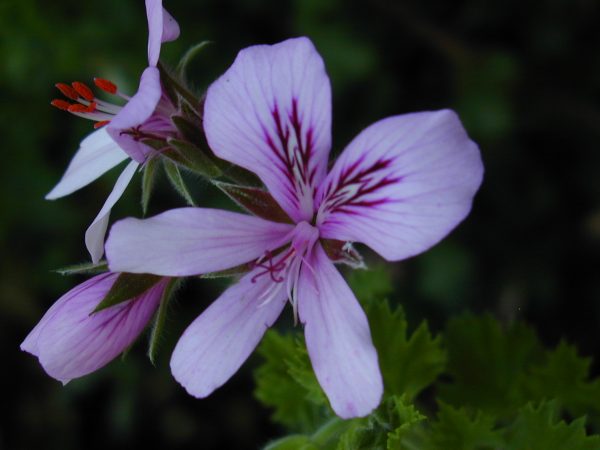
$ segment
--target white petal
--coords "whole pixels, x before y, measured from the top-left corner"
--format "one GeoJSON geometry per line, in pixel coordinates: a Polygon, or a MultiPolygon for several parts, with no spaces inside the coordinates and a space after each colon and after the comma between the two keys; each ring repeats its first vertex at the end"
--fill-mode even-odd
{"type": "Polygon", "coordinates": [[[98,262],[104,253],[104,239],[109,219],[111,209],[116,203],[122,195],[124,191],[134,175],[139,165],[136,161],[131,161],[119,177],[113,189],[99,213],[86,231],[85,236],[85,242],[88,250],[94,263],[98,262]]]}
{"type": "Polygon", "coordinates": [[[74,156],[60,182],[44,197],[49,200],[53,200],[68,195],[92,182],[112,168],[128,158],[127,154],[121,149],[109,135],[104,127],[95,131],[89,135],[81,142],[80,147],[74,156]]]}

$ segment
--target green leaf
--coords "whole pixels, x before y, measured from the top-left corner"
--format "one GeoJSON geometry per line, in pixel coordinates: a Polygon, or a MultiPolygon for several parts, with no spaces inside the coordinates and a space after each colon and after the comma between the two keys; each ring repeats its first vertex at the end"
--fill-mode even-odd
{"type": "Polygon", "coordinates": [[[293,222],[273,198],[269,192],[263,189],[252,187],[242,186],[221,182],[213,182],[216,186],[238,205],[250,213],[262,218],[276,222],[289,223],[293,222]]]}
{"type": "Polygon", "coordinates": [[[165,156],[187,169],[197,173],[209,179],[215,178],[221,176],[221,171],[215,163],[214,159],[209,156],[200,148],[186,141],[172,138],[168,138],[168,143],[176,152],[168,152],[164,153],[165,156]]]}
{"type": "Polygon", "coordinates": [[[579,418],[569,424],[559,419],[559,407],[557,401],[543,402],[537,407],[530,403],[521,408],[514,422],[506,431],[505,435],[507,444],[504,448],[508,450],[535,450],[539,449],[548,450],[596,450],[600,448],[600,435],[587,436],[585,426],[585,418],[579,418]]]}
{"type": "Polygon", "coordinates": [[[108,263],[105,261],[101,261],[97,263],[90,263],[92,262],[77,264],[53,270],[61,275],[93,274],[99,274],[108,271],[108,263]]]}
{"type": "Polygon", "coordinates": [[[109,291],[104,298],[90,314],[93,314],[115,305],[132,299],[141,295],[157,283],[163,277],[147,274],[142,274],[120,273],[109,291]]]}
{"type": "Polygon", "coordinates": [[[203,50],[213,42],[207,40],[199,43],[189,48],[180,60],[177,65],[176,70],[180,77],[184,78],[187,67],[192,60],[203,50]]]}
{"type": "Polygon", "coordinates": [[[196,206],[196,205],[182,177],[178,167],[172,162],[167,160],[163,160],[163,165],[168,178],[172,185],[175,189],[186,201],[190,206],[196,206]]]}
{"type": "Polygon", "coordinates": [[[148,207],[152,192],[156,175],[156,168],[160,161],[158,158],[151,158],[145,163],[144,167],[142,179],[142,184],[141,203],[144,217],[147,213],[148,207]]]}
{"type": "Polygon", "coordinates": [[[589,380],[591,359],[580,357],[577,353],[577,348],[562,341],[555,350],[545,352],[545,360],[541,363],[531,367],[527,376],[524,380],[526,398],[534,400],[542,400],[546,398],[555,398],[558,404],[567,410],[571,416],[576,417],[587,414],[594,423],[600,426],[600,379],[589,380]]]}
{"type": "Polygon", "coordinates": [[[389,270],[389,266],[384,264],[377,264],[365,270],[357,270],[350,272],[347,280],[354,293],[363,305],[372,302],[378,302],[385,299],[393,293],[394,289],[392,279],[392,275],[389,270]]]}
{"type": "Polygon", "coordinates": [[[543,354],[537,337],[531,329],[520,323],[514,323],[504,330],[497,321],[488,315],[479,318],[467,313],[459,318],[451,319],[446,327],[445,338],[449,361],[447,370],[453,382],[437,385],[439,399],[456,406],[470,406],[491,414],[510,415],[519,407],[526,403],[527,399],[523,396],[523,378],[529,365],[539,361],[543,354]]]}
{"type": "Polygon", "coordinates": [[[426,387],[433,383],[445,368],[446,360],[446,355],[441,346],[441,337],[433,338],[427,327],[426,323],[422,323],[413,334],[408,337],[406,320],[401,307],[391,310],[388,301],[373,301],[366,306],[366,311],[371,327],[371,332],[374,344],[378,352],[380,368],[382,372],[385,387],[387,392],[398,395],[405,394],[408,399],[413,399],[426,387]]]}
{"type": "Polygon", "coordinates": [[[406,449],[410,438],[417,425],[426,418],[424,417],[405,396],[392,396],[385,401],[370,415],[363,419],[356,419],[349,423],[347,431],[342,434],[336,449],[341,450],[397,450],[406,449]]]}
{"type": "Polygon", "coordinates": [[[264,450],[322,450],[320,447],[312,443],[310,437],[305,435],[291,435],[278,440],[271,443],[264,447],[264,450]]]}
{"type": "Polygon", "coordinates": [[[327,407],[327,402],[312,370],[306,350],[300,340],[293,334],[284,335],[269,329],[258,348],[258,353],[264,358],[264,362],[255,370],[254,375],[256,383],[255,395],[264,404],[274,409],[272,420],[287,427],[290,431],[303,432],[313,432],[323,420],[333,415],[327,407]]]}
{"type": "Polygon", "coordinates": [[[458,409],[443,403],[439,403],[439,410],[436,421],[432,423],[428,443],[433,449],[457,450],[473,450],[502,448],[502,437],[499,432],[495,429],[495,421],[493,417],[486,415],[481,412],[471,413],[462,408],[458,409]]]}
{"type": "Polygon", "coordinates": [[[150,335],[148,350],[147,354],[152,364],[155,365],[156,357],[158,353],[158,350],[166,319],[169,305],[173,297],[175,292],[179,287],[182,281],[182,278],[175,278],[170,280],[164,291],[159,303],[159,307],[154,319],[150,335]]]}

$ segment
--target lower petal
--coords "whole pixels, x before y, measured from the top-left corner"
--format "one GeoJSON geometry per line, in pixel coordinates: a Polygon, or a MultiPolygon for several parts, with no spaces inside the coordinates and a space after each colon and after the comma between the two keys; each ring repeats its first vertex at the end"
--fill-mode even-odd
{"type": "Polygon", "coordinates": [[[85,236],[85,240],[86,246],[91,256],[93,262],[96,263],[100,260],[104,252],[104,240],[110,215],[111,208],[113,207],[122,195],[134,175],[136,170],[139,165],[136,161],[132,161],[127,166],[118,179],[111,193],[99,213],[86,231],[85,236]]]}
{"type": "Polygon", "coordinates": [[[90,314],[111,288],[118,276],[115,272],[96,276],[68,292],[55,303],[21,345],[21,349],[37,356],[41,364],[48,374],[64,383],[92,372],[103,366],[113,359],[133,342],[149,321],[157,307],[167,282],[163,280],[137,298],[111,307],[94,314],[90,314]]]}
{"type": "Polygon", "coordinates": [[[336,414],[343,418],[362,417],[367,415],[379,404],[383,391],[383,384],[375,348],[372,343],[368,321],[361,307],[345,281],[327,257],[321,246],[317,245],[303,267],[300,277],[298,296],[299,316],[301,321],[305,326],[305,337],[309,355],[316,375],[336,414]]]}
{"type": "Polygon", "coordinates": [[[192,395],[199,398],[205,397],[221,386],[237,371],[257,345],[268,327],[270,327],[280,314],[286,302],[287,294],[282,283],[274,284],[267,275],[252,281],[258,269],[244,276],[237,284],[229,288],[202,313],[187,329],[177,344],[171,359],[171,368],[174,378],[192,395]],[[264,303],[267,296],[269,301],[264,303]]]}

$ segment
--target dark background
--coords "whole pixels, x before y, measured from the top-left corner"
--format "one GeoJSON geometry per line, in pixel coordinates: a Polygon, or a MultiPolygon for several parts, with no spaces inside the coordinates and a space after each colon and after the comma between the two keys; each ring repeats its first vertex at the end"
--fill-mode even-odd
{"type": "MultiPolygon", "coordinates": [[[[187,47],[207,38],[215,42],[190,68],[190,83],[201,90],[230,65],[239,49],[255,43],[272,43],[297,35],[310,36],[324,58],[334,89],[334,152],[339,152],[363,127],[388,115],[447,107],[457,110],[471,136],[481,147],[487,174],[471,215],[447,240],[426,254],[392,266],[397,288],[394,300],[403,304],[414,327],[424,317],[439,331],[447,318],[463,310],[490,311],[501,320],[524,319],[533,325],[547,345],[555,345],[562,336],[578,346],[582,355],[600,356],[600,147],[600,5],[594,0],[550,0],[535,2],[500,0],[450,2],[441,0],[383,1],[300,0],[292,1],[173,0],[164,2],[183,28],[180,40],[163,48],[163,60],[174,65],[187,47]]],[[[143,337],[124,362],[118,360],[96,373],[64,387],[46,375],[33,357],[19,351],[19,344],[53,301],[84,278],[64,278],[50,270],[87,259],[82,235],[110,191],[118,170],[72,196],[50,203],[42,198],[59,179],[81,138],[91,130],[91,123],[51,108],[48,102],[59,95],[52,84],[101,76],[115,80],[124,91],[132,92],[146,63],[146,25],[143,2],[130,0],[74,1],[0,0],[0,138],[2,158],[0,165],[0,345],[3,382],[0,397],[0,449],[114,449],[136,447],[223,449],[255,449],[283,431],[268,423],[268,412],[253,399],[251,369],[258,361],[252,358],[236,376],[207,400],[189,398],[170,376],[167,360],[179,334],[220,291],[224,283],[201,281],[188,284],[170,315],[169,327],[156,369],[146,359],[143,337]]],[[[139,182],[133,184],[113,212],[113,218],[139,214],[139,182]]],[[[183,204],[162,181],[152,212],[183,204]]],[[[221,203],[198,179],[193,188],[202,204],[221,203]]]]}

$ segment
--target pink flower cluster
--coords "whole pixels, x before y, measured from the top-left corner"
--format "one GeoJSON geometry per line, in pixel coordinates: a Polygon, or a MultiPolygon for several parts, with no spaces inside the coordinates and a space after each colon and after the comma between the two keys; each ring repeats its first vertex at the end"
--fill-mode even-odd
{"type": "Polygon", "coordinates": [[[207,89],[201,128],[215,156],[257,175],[287,218],[276,221],[242,213],[206,208],[179,208],[144,220],[130,218],[114,223],[104,244],[109,211],[139,165],[153,155],[153,150],[134,138],[138,132],[164,136],[175,132],[169,116],[174,106],[163,92],[157,65],[160,43],[177,37],[180,29],[158,1],[146,1],[149,24],[149,67],[143,73],[139,91],[120,111],[113,110],[90,97],[77,99],[86,108],[95,101],[97,110],[80,113],[110,123],[85,139],[58,186],[49,195],[49,199],[65,195],[86,184],[129,156],[131,160],[102,211],[88,231],[87,245],[96,261],[105,249],[110,272],[95,277],[72,290],[56,302],[22,344],[23,349],[37,356],[48,374],[64,382],[100,368],[129,346],[151,319],[171,278],[194,276],[244,266],[250,270],[224,292],[185,330],[171,357],[172,374],[194,397],[205,397],[226,382],[248,358],[264,334],[290,302],[293,316],[302,324],[312,367],[335,413],[344,418],[365,416],[378,406],[384,389],[366,315],[323,246],[326,240],[365,244],[388,261],[399,261],[429,249],[447,235],[468,215],[474,195],[482,182],[483,168],[478,146],[469,139],[456,114],[449,110],[399,115],[380,120],[356,135],[328,170],[331,141],[331,87],[322,59],[308,38],[295,38],[273,45],[258,45],[241,50],[231,67],[207,89]],[[96,313],[90,314],[114,284],[118,273],[152,274],[164,277],[142,295],[96,313]]]}

